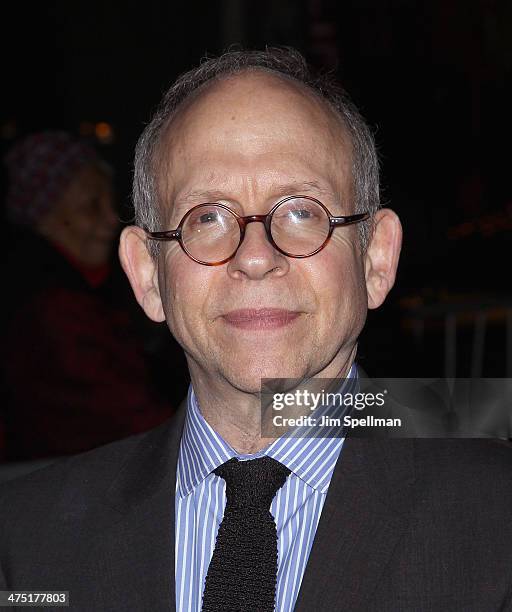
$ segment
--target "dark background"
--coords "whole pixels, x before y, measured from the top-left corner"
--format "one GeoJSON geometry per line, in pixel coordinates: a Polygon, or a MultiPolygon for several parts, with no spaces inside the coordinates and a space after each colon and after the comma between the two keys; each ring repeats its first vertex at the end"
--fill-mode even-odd
{"type": "MultiPolygon", "coordinates": [[[[61,128],[93,138],[115,169],[120,216],[127,221],[131,216],[129,195],[134,144],[163,92],[180,73],[196,65],[206,53],[217,54],[232,44],[261,48],[267,45],[296,45],[316,67],[334,70],[374,129],[382,161],[383,202],[397,210],[404,225],[404,244],[397,284],[384,307],[371,313],[361,341],[359,361],[370,374],[391,376],[476,375],[499,376],[512,375],[512,309],[509,256],[512,221],[512,190],[510,178],[512,31],[512,3],[500,0],[356,1],[296,0],[145,2],[112,3],[76,0],[2,5],[3,87],[0,132],[2,152],[18,137],[35,130],[61,128]]],[[[175,383],[161,361],[159,376],[168,386],[175,383]]],[[[170,353],[176,349],[165,335],[170,353]]]]}

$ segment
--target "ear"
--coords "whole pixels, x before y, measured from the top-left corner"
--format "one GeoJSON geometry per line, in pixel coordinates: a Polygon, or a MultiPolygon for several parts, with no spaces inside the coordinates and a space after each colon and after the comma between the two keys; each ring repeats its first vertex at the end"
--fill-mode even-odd
{"type": "Polygon", "coordinates": [[[123,229],[120,237],[119,256],[123,269],[129,280],[138,303],[143,309],[148,317],[155,322],[162,322],[165,318],[158,285],[157,263],[148,251],[146,244],[146,234],[140,227],[130,226],[123,229]]]}
{"type": "Polygon", "coordinates": [[[374,225],[372,238],[367,250],[365,260],[365,273],[368,298],[368,309],[375,309],[383,303],[388,293],[394,285],[402,241],[402,228],[398,216],[391,209],[379,209],[374,218],[374,225]]]}

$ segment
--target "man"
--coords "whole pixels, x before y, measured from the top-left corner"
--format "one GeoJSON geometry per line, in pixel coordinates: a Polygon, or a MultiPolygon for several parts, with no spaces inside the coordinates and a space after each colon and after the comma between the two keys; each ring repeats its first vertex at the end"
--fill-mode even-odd
{"type": "Polygon", "coordinates": [[[380,306],[393,284],[401,242],[401,225],[392,210],[378,208],[378,173],[374,144],[362,118],[338,90],[311,80],[301,57],[295,51],[235,52],[207,62],[184,76],[170,89],[137,146],[134,193],[138,224],[123,231],[119,255],[139,303],[153,321],[164,321],[185,350],[192,380],[188,400],[172,423],[60,463],[8,486],[3,492],[1,561],[6,589],[68,590],[73,610],[389,610],[512,610],[512,530],[508,514],[512,496],[509,473],[512,461],[509,449],[494,442],[262,437],[260,395],[261,378],[347,378],[349,386],[356,375],[354,356],[367,309],[380,306]]]}

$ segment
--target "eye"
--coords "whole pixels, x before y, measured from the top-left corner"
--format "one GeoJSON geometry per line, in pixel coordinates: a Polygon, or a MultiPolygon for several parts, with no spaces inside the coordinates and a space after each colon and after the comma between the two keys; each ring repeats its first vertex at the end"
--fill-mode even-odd
{"type": "Polygon", "coordinates": [[[209,211],[204,213],[199,216],[196,222],[200,224],[208,224],[214,222],[218,222],[220,216],[218,212],[214,211],[209,211]]]}
{"type": "Polygon", "coordinates": [[[297,209],[289,211],[290,216],[298,220],[305,220],[309,219],[314,216],[312,211],[307,209],[297,209]]]}
{"type": "Polygon", "coordinates": [[[230,214],[222,209],[217,209],[214,207],[200,207],[192,211],[192,212],[187,219],[184,226],[188,230],[192,230],[196,232],[217,231],[233,224],[234,220],[230,214]]]}
{"type": "Polygon", "coordinates": [[[313,204],[300,202],[295,202],[284,210],[283,213],[284,220],[294,223],[298,223],[313,222],[317,221],[323,217],[323,210],[313,204]]]}

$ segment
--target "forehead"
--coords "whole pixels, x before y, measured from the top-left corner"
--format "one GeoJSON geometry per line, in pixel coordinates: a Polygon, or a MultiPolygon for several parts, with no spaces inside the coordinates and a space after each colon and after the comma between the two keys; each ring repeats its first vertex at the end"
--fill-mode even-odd
{"type": "Polygon", "coordinates": [[[158,161],[159,185],[164,202],[173,202],[188,190],[200,191],[209,189],[242,191],[250,189],[253,193],[271,190],[285,184],[308,182],[322,184],[327,189],[346,191],[349,187],[351,158],[350,143],[340,119],[326,103],[299,83],[260,71],[254,71],[226,78],[209,85],[187,101],[174,117],[162,139],[158,161]]]}

